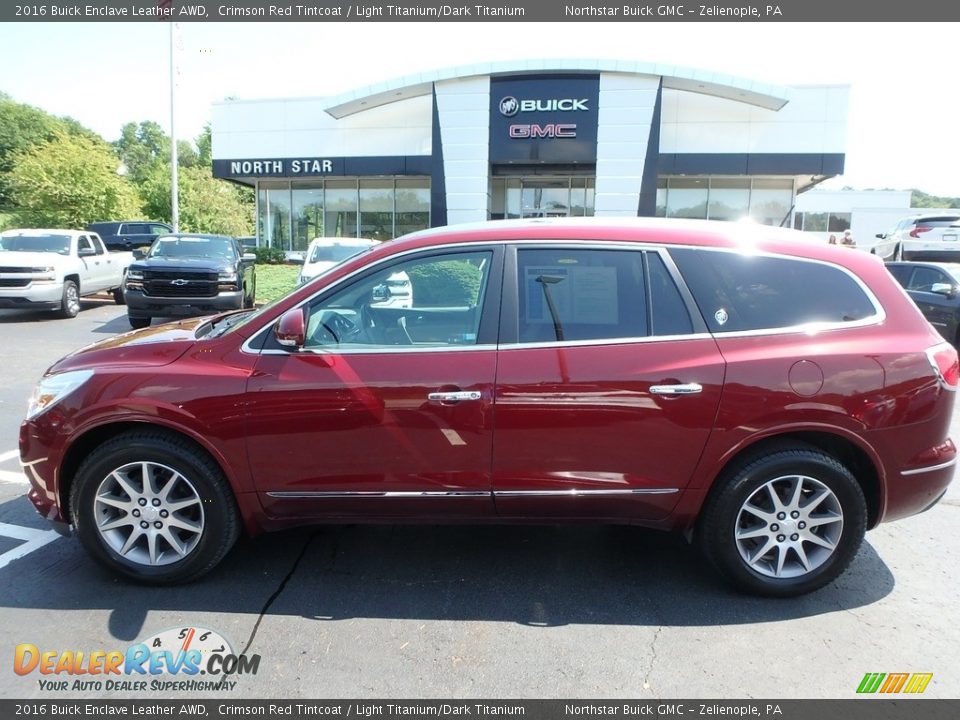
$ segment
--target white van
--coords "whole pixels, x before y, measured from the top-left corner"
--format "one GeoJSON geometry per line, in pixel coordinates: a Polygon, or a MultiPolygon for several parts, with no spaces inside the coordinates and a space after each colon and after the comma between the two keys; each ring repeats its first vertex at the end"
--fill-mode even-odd
{"type": "MultiPolygon", "coordinates": [[[[303,284],[322,274],[343,261],[380,244],[380,241],[361,238],[319,237],[312,240],[306,252],[305,261],[298,277],[298,284],[303,284]]],[[[409,308],[413,306],[413,292],[410,278],[402,271],[389,276],[385,284],[389,296],[374,303],[378,307],[392,307],[409,308]]]]}

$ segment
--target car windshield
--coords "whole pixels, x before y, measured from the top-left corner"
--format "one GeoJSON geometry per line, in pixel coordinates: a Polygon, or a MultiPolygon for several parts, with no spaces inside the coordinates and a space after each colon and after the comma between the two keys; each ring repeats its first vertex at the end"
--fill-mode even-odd
{"type": "Polygon", "coordinates": [[[341,244],[340,243],[329,245],[319,245],[315,246],[309,258],[308,262],[312,263],[321,262],[333,262],[338,263],[360,253],[370,249],[373,246],[363,245],[355,245],[341,244]]]}
{"type": "Polygon", "coordinates": [[[196,257],[201,258],[222,258],[235,259],[233,244],[226,238],[178,237],[161,237],[156,240],[150,250],[147,257],[174,258],[196,257]]]}
{"type": "Polygon", "coordinates": [[[70,236],[64,235],[12,235],[0,237],[0,250],[7,251],[18,251],[33,252],[56,253],[62,255],[68,255],[70,251],[70,236]]]}

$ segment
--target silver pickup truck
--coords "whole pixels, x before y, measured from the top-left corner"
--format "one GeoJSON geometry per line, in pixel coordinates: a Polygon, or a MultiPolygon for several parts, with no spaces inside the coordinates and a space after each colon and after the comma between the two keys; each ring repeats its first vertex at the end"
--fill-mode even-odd
{"type": "Polygon", "coordinates": [[[17,229],[0,232],[0,308],[40,309],[57,311],[61,317],[72,318],[79,314],[81,297],[103,292],[112,292],[116,304],[124,304],[123,284],[127,268],[134,258],[130,252],[109,253],[99,236],[94,232],[60,229],[17,229]]]}

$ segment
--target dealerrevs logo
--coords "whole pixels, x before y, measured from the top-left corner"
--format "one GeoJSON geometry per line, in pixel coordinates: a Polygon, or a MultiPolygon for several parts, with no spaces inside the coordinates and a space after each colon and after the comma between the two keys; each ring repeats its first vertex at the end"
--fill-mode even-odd
{"type": "Polygon", "coordinates": [[[587,98],[535,99],[518,100],[512,96],[503,97],[499,104],[500,113],[506,117],[513,117],[519,112],[559,112],[589,111],[587,98]]]}
{"type": "Polygon", "coordinates": [[[20,676],[40,675],[38,682],[41,690],[65,691],[70,690],[141,691],[149,689],[166,691],[231,690],[238,684],[232,677],[243,675],[255,675],[259,669],[260,655],[235,654],[228,640],[215,631],[199,627],[183,627],[164,631],[122,650],[42,650],[36,645],[27,642],[17,645],[14,652],[14,672],[20,676]],[[208,676],[201,680],[195,676],[208,676]]]}

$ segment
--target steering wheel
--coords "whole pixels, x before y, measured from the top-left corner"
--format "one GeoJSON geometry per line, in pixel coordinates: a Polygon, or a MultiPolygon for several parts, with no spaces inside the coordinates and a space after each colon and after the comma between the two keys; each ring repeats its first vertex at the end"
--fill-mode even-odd
{"type": "Polygon", "coordinates": [[[321,321],[319,332],[321,341],[325,343],[331,340],[337,344],[341,344],[349,341],[358,335],[362,332],[362,328],[359,324],[339,313],[331,312],[321,321]]]}

